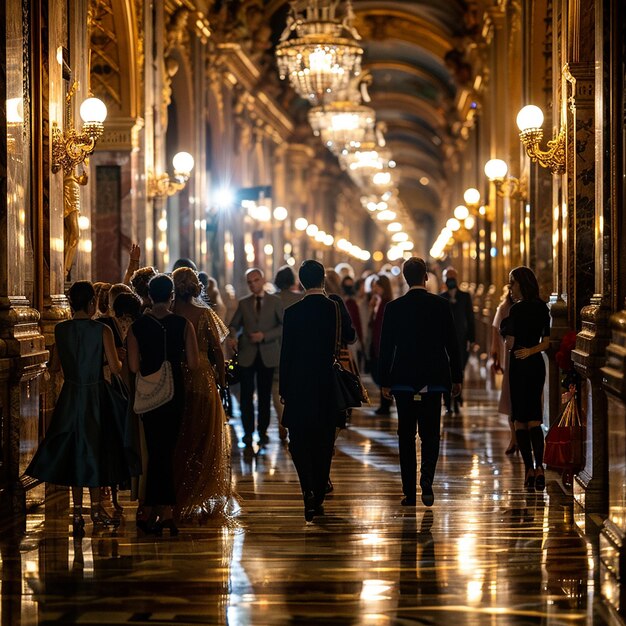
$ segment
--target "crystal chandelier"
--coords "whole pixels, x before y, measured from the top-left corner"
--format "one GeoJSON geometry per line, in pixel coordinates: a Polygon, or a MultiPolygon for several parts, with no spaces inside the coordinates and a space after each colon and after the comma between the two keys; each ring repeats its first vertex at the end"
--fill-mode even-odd
{"type": "Polygon", "coordinates": [[[351,152],[357,150],[366,139],[367,134],[373,127],[375,123],[375,111],[370,107],[349,101],[337,101],[324,106],[314,107],[309,113],[309,122],[316,136],[320,136],[327,148],[337,156],[345,151],[351,152]]]}
{"type": "Polygon", "coordinates": [[[363,50],[358,43],[359,35],[353,25],[354,14],[350,0],[346,1],[344,11],[339,16],[337,0],[308,0],[303,11],[302,7],[305,3],[301,0],[292,0],[286,26],[276,50],[278,68],[281,80],[288,76],[292,86],[300,96],[318,104],[334,101],[340,91],[346,91],[352,78],[360,74],[363,50]],[[296,35],[295,39],[288,39],[295,30],[296,35]]]}

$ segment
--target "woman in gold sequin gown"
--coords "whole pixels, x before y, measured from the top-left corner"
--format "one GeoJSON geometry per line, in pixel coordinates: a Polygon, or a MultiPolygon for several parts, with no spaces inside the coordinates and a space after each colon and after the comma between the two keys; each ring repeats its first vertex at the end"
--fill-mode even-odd
{"type": "Polygon", "coordinates": [[[193,371],[185,371],[185,410],[175,458],[176,516],[180,521],[191,521],[223,516],[228,513],[231,502],[230,436],[217,384],[224,382],[224,360],[220,345],[227,335],[226,327],[212,310],[197,303],[196,299],[200,292],[200,285],[194,271],[188,268],[178,268],[173,274],[176,298],[174,308],[175,313],[187,318],[195,327],[200,355],[199,367],[193,371]]]}

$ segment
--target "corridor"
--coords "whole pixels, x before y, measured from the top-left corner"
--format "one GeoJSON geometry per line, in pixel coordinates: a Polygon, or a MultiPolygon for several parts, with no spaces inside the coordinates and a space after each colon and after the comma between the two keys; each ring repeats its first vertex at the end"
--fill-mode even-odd
{"type": "MultiPolygon", "coordinates": [[[[580,537],[572,523],[571,498],[566,497],[552,473],[545,493],[527,493],[523,488],[523,467],[519,456],[505,457],[508,426],[495,412],[495,396],[487,390],[471,389],[461,416],[445,417],[434,508],[405,509],[399,505],[401,493],[396,451],[395,418],[374,417],[373,407],[355,412],[348,429],[339,436],[332,472],[334,491],[326,503],[326,515],[306,525],[293,464],[273,425],[267,449],[251,453],[233,446],[233,476],[240,499],[240,510],[229,526],[182,528],[178,538],[139,537],[133,524],[135,508],[125,500],[125,521],[118,531],[94,535],[89,522],[86,538],[73,540],[68,533],[69,517],[49,506],[47,514],[29,514],[27,531],[20,541],[6,538],[2,544],[2,626],[38,624],[127,624],[330,625],[380,626],[412,624],[483,625],[528,624],[610,624],[597,592],[595,547],[580,537]]],[[[240,426],[233,421],[233,442],[240,426]]]]}

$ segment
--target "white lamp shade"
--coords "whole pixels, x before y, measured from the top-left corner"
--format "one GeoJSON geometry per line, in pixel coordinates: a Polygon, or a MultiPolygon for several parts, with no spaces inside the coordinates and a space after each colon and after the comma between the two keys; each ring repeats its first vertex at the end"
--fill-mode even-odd
{"type": "Polygon", "coordinates": [[[11,98],[6,100],[6,119],[7,123],[12,124],[20,124],[24,122],[24,117],[23,98],[11,98]]]}
{"type": "MultiPolygon", "coordinates": [[[[468,216],[469,212],[468,208],[464,205],[458,205],[454,210],[454,216],[457,220],[461,221],[465,220],[468,216]]],[[[464,195],[467,195],[467,191],[466,194],[464,195]]]]}
{"type": "Polygon", "coordinates": [[[448,229],[454,232],[455,231],[459,230],[460,226],[460,221],[455,218],[451,218],[447,220],[446,225],[448,229]]]}
{"type": "Polygon", "coordinates": [[[538,107],[534,105],[527,105],[520,110],[517,116],[516,120],[519,130],[523,132],[529,129],[536,129],[541,128],[544,120],[544,116],[542,110],[538,107]]]}
{"type": "Polygon", "coordinates": [[[183,173],[188,174],[193,170],[195,163],[193,156],[187,152],[179,152],[173,156],[172,162],[175,172],[183,173]]]}
{"type": "Polygon", "coordinates": [[[498,159],[491,159],[485,164],[484,169],[485,174],[489,180],[493,181],[494,180],[504,179],[508,171],[508,167],[505,161],[498,159]]]}
{"type": "MultiPolygon", "coordinates": [[[[480,201],[480,192],[475,188],[468,188],[464,193],[464,199],[467,204],[472,205],[477,205],[480,201]]],[[[465,219],[463,218],[457,218],[460,219],[465,219]]]]}
{"type": "Polygon", "coordinates": [[[107,116],[107,107],[99,98],[87,98],[82,103],[79,111],[81,119],[85,122],[92,122],[103,123],[107,116]]]}

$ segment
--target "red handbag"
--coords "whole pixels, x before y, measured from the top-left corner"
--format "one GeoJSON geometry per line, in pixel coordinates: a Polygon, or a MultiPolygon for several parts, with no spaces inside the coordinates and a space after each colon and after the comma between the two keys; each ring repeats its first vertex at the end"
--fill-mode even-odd
{"type": "Polygon", "coordinates": [[[573,394],[563,410],[559,419],[549,430],[545,439],[544,462],[549,469],[566,470],[573,472],[580,470],[584,464],[584,447],[585,435],[576,401],[576,395],[573,394]]]}

